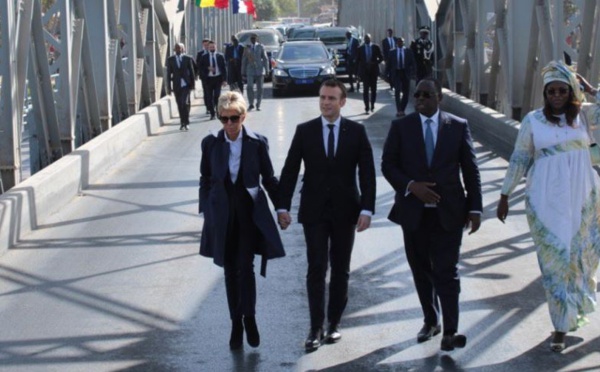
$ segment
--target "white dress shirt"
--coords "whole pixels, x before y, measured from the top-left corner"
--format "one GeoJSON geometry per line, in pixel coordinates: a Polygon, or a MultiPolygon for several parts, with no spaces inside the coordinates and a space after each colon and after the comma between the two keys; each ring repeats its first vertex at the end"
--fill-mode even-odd
{"type": "Polygon", "coordinates": [[[237,179],[241,162],[242,144],[242,139],[243,135],[241,131],[236,140],[233,141],[229,139],[225,131],[225,139],[229,144],[230,150],[229,159],[228,163],[229,167],[230,176],[232,183],[235,183],[237,179]]]}

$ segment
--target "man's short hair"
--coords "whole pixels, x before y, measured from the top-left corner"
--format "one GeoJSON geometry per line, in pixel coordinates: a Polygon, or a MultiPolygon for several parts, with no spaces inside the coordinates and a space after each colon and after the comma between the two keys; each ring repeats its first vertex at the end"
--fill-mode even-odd
{"type": "Polygon", "coordinates": [[[441,95],[442,93],[442,85],[440,81],[439,80],[432,77],[426,77],[422,79],[418,82],[420,83],[424,81],[428,81],[433,83],[435,87],[437,93],[441,95]]]}
{"type": "Polygon", "coordinates": [[[342,93],[341,98],[346,98],[347,96],[347,90],[344,84],[344,83],[337,79],[333,78],[332,79],[328,79],[326,80],[322,83],[320,88],[324,87],[325,86],[334,88],[336,87],[340,88],[341,92],[342,93]]]}

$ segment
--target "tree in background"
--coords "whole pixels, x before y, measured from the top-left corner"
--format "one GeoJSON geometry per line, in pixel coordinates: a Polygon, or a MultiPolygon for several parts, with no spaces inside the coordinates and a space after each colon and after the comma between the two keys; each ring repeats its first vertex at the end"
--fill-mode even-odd
{"type": "Polygon", "coordinates": [[[255,5],[256,7],[257,19],[264,21],[276,19],[279,17],[280,11],[278,4],[275,0],[254,0],[255,5]]]}

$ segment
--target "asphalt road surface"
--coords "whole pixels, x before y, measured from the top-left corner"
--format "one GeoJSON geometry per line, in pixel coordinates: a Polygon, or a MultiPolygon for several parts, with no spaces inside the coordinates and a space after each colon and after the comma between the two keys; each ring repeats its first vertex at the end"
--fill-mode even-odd
{"type": "MultiPolygon", "coordinates": [[[[270,261],[267,278],[258,277],[257,321],[261,334],[261,346],[232,353],[228,347],[230,324],[226,301],[222,269],[198,254],[202,217],[198,215],[198,185],[201,138],[220,127],[218,120],[209,121],[199,98],[194,103],[190,132],[180,132],[174,103],[171,107],[173,120],[156,135],[149,138],[103,177],[48,220],[39,222],[39,228],[0,258],[0,371],[422,371],[581,371],[600,370],[600,314],[591,314],[591,324],[566,338],[569,346],[561,355],[549,351],[551,326],[534,249],[525,220],[522,187],[514,196],[509,218],[504,226],[495,219],[495,208],[507,163],[490,149],[476,142],[484,192],[484,221],[479,232],[463,239],[461,266],[462,283],[460,331],[468,336],[468,347],[448,353],[439,351],[441,336],[419,345],[415,337],[422,324],[422,316],[403,249],[401,229],[386,218],[393,201],[393,191],[379,172],[382,144],[395,113],[387,85],[381,82],[375,114],[363,114],[362,93],[351,93],[342,115],[365,124],[374,148],[377,172],[377,209],[370,229],[356,236],[350,281],[350,299],[342,323],[343,339],[336,345],[326,345],[307,355],[302,345],[308,331],[309,319],[304,280],[306,264],[302,227],[295,223],[282,234],[288,257],[270,261]]],[[[272,99],[268,83],[261,111],[250,112],[245,125],[269,138],[276,173],[281,170],[296,124],[318,116],[318,97],[309,95],[272,99]]]]}

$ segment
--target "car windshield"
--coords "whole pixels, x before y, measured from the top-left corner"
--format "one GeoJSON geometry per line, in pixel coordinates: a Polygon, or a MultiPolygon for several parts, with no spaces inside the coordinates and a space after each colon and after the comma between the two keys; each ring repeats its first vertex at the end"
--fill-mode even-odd
{"type": "Polygon", "coordinates": [[[325,29],[317,31],[317,35],[320,41],[327,45],[334,44],[344,44],[347,42],[345,34],[346,30],[330,30],[325,29]]]}
{"type": "MultiPolygon", "coordinates": [[[[280,42],[279,43],[279,38],[276,34],[272,33],[259,33],[258,36],[258,42],[264,45],[269,46],[279,46],[280,42]]],[[[250,44],[250,39],[251,33],[245,33],[238,36],[240,44],[250,44]]]]}
{"type": "Polygon", "coordinates": [[[314,29],[303,29],[301,28],[293,31],[291,37],[290,35],[290,39],[313,39],[317,36],[315,36],[316,33],[314,29]]]}
{"type": "Polygon", "coordinates": [[[280,56],[280,59],[287,62],[304,61],[320,61],[327,60],[328,56],[327,52],[322,45],[295,45],[285,44],[280,56]]]}

